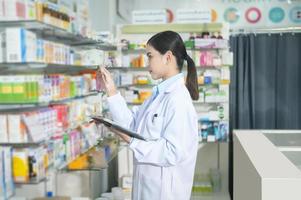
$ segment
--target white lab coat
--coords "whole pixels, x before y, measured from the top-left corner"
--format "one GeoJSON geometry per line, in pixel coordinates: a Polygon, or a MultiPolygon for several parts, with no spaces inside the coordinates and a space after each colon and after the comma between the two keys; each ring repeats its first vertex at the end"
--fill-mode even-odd
{"type": "Polygon", "coordinates": [[[118,94],[108,98],[108,104],[114,121],[134,130],[145,137],[155,139],[151,141],[144,141],[137,139],[133,139],[129,145],[134,154],[133,190],[132,195],[132,200],[189,200],[190,198],[197,153],[198,139],[198,128],[197,115],[193,105],[188,91],[184,83],[184,79],[181,78],[167,88],[163,93],[159,94],[153,102],[149,105],[150,99],[146,100],[138,109],[132,111],[128,109],[125,101],[120,94],[118,94]]]}

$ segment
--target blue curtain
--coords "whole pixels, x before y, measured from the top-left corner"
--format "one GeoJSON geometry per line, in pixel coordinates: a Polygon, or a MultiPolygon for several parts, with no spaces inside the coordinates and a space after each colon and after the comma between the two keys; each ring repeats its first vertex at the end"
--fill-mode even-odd
{"type": "MultiPolygon", "coordinates": [[[[234,55],[234,65],[231,71],[230,100],[230,126],[231,130],[236,129],[301,129],[301,33],[285,33],[281,34],[248,34],[232,36],[230,39],[230,45],[234,55]]],[[[230,181],[229,186],[231,197],[233,190],[232,186],[233,164],[233,146],[231,141],[229,153],[230,160],[229,173],[230,181]]],[[[230,142],[232,139],[232,134],[230,134],[230,142]]]]}

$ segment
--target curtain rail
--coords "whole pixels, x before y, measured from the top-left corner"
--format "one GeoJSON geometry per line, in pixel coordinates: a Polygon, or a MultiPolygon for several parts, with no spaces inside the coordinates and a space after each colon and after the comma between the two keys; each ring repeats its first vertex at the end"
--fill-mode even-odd
{"type": "Polygon", "coordinates": [[[230,33],[231,35],[240,34],[275,34],[290,33],[294,34],[295,33],[301,33],[301,27],[282,27],[280,28],[265,28],[249,29],[245,28],[237,29],[230,29],[230,33]]]}

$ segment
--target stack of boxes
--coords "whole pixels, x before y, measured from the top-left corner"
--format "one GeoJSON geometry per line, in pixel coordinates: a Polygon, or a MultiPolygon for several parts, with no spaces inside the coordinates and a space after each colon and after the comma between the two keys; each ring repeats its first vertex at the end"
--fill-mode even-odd
{"type": "Polygon", "coordinates": [[[96,91],[96,81],[95,77],[91,74],[87,74],[74,76],[70,76],[58,74],[53,74],[51,75],[26,75],[4,76],[0,76],[0,103],[33,103],[54,101],[86,95],[92,91],[96,91]]]}
{"type": "Polygon", "coordinates": [[[6,28],[0,35],[0,42],[3,48],[0,48],[0,62],[11,63],[19,63],[38,62],[54,64],[71,65],[100,65],[103,61],[103,51],[95,49],[89,50],[80,50],[72,49],[70,46],[41,39],[37,38],[36,34],[23,28],[6,28]]]}
{"type": "Polygon", "coordinates": [[[7,199],[13,195],[14,191],[14,184],[12,174],[12,148],[10,147],[0,147],[0,198],[7,199]]]}

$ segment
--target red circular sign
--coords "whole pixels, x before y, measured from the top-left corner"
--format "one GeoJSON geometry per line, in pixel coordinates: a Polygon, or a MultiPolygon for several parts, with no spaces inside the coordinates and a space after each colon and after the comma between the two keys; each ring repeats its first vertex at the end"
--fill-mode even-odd
{"type": "Polygon", "coordinates": [[[258,8],[254,7],[253,7],[251,8],[250,8],[246,11],[245,16],[246,20],[250,23],[256,23],[260,20],[262,15],[261,14],[260,10],[258,8]],[[253,17],[250,15],[254,14],[256,15],[255,18],[251,18],[253,17]]]}

